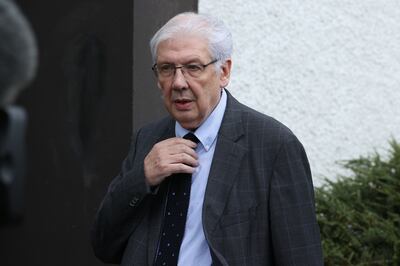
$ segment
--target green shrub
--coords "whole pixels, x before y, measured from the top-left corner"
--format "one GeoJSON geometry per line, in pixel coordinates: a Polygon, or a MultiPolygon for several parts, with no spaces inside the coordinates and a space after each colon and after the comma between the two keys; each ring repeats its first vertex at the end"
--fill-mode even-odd
{"type": "Polygon", "coordinates": [[[400,145],[395,141],[391,141],[391,148],[387,159],[383,159],[379,154],[348,161],[343,165],[353,173],[348,177],[341,177],[336,181],[327,180],[325,185],[316,189],[316,200],[317,216],[320,227],[325,260],[325,265],[400,265],[400,145]]]}

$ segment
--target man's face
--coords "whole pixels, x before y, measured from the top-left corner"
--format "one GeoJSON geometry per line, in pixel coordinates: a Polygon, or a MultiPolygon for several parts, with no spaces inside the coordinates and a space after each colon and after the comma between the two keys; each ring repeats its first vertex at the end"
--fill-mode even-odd
{"type": "MultiPolygon", "coordinates": [[[[227,60],[217,72],[213,64],[206,66],[199,77],[192,77],[187,73],[183,74],[182,69],[176,69],[175,75],[166,78],[159,76],[158,81],[158,86],[161,90],[165,106],[169,113],[186,129],[196,129],[208,117],[218,103],[221,95],[221,89],[228,84],[231,66],[231,61],[227,60]]],[[[215,59],[210,56],[206,40],[197,36],[189,35],[166,40],[161,42],[158,47],[157,54],[157,67],[166,64],[174,64],[178,66],[190,64],[206,65],[215,59]]]]}

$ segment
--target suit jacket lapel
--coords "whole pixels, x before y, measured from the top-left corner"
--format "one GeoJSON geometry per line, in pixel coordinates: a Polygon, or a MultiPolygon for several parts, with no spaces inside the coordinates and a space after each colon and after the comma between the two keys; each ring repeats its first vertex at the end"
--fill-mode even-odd
{"type": "Polygon", "coordinates": [[[227,106],[218,136],[216,147],[211,167],[206,190],[203,208],[203,219],[204,227],[207,233],[211,233],[214,229],[219,219],[223,212],[232,187],[237,176],[241,161],[247,149],[241,142],[241,137],[244,134],[242,116],[243,110],[240,104],[228,93],[228,101],[227,106]]]}

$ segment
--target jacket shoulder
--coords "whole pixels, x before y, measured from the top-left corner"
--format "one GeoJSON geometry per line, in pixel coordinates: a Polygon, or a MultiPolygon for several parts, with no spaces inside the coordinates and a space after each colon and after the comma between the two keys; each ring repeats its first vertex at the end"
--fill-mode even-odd
{"type": "Polygon", "coordinates": [[[229,109],[232,113],[236,113],[234,116],[241,121],[243,127],[246,132],[251,135],[263,133],[265,135],[269,136],[269,138],[277,143],[287,140],[298,140],[292,131],[286,125],[274,118],[268,115],[262,113],[256,110],[241,103],[231,96],[228,102],[229,109]]]}

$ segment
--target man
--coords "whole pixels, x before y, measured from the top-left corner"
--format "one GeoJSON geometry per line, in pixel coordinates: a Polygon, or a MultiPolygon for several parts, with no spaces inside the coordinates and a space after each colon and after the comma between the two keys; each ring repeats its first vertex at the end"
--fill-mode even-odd
{"type": "Polygon", "coordinates": [[[165,106],[171,116],[142,128],[134,137],[130,151],[123,164],[121,172],[112,182],[98,212],[92,236],[94,249],[97,256],[105,262],[128,265],[323,265],[319,230],[315,216],[313,188],[309,166],[303,147],[290,130],[280,123],[241,104],[224,88],[230,83],[232,43],[231,35],[222,22],[212,17],[190,13],[183,13],[171,19],[154,36],[150,43],[154,62],[154,69],[165,106]],[[190,132],[196,136],[190,140],[184,138],[190,132]],[[185,190],[186,181],[189,180],[189,189],[185,190]]]}

